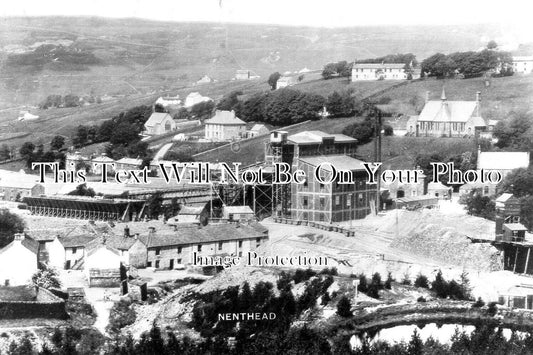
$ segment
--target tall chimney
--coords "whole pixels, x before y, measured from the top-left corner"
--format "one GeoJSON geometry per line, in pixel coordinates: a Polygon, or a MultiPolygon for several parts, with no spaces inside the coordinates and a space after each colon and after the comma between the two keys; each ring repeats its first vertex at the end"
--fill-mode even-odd
{"type": "Polygon", "coordinates": [[[477,92],[476,93],[476,115],[477,117],[481,117],[480,114],[480,110],[481,96],[481,92],[479,91],[477,92]]]}

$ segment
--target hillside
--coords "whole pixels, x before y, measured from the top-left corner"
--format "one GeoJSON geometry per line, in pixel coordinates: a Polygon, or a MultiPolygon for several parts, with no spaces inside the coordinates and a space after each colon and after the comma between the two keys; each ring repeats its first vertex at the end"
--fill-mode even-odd
{"type": "Polygon", "coordinates": [[[213,23],[182,23],[160,22],[135,19],[120,19],[56,17],[33,17],[29,18],[0,18],[0,76],[3,80],[0,90],[0,109],[17,105],[35,105],[51,94],[74,94],[80,96],[87,94],[104,95],[145,93],[168,89],[194,82],[206,74],[218,80],[227,80],[233,77],[236,69],[249,69],[264,78],[274,71],[295,71],[303,68],[320,69],[327,62],[360,58],[371,58],[397,52],[414,52],[420,60],[438,51],[448,53],[453,51],[472,50],[480,47],[482,38],[498,36],[504,29],[487,25],[466,26],[386,27],[319,28],[213,23]],[[33,57],[27,53],[41,45],[57,46],[47,58],[33,57]]]}

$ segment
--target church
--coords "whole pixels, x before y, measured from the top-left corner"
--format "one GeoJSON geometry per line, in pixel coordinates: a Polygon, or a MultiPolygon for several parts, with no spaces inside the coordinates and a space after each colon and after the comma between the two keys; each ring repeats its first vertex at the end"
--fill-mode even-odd
{"type": "Polygon", "coordinates": [[[487,126],[485,121],[480,115],[481,93],[477,92],[475,101],[448,101],[446,95],[444,88],[443,88],[440,100],[430,100],[426,96],[426,103],[419,116],[411,116],[407,123],[407,134],[411,136],[450,137],[472,137],[478,133],[486,130],[487,126]]]}

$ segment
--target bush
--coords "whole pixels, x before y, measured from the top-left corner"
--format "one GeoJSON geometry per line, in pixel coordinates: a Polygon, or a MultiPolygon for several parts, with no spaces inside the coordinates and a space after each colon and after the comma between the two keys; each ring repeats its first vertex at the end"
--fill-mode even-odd
{"type": "Polygon", "coordinates": [[[414,285],[416,287],[429,288],[429,284],[428,279],[425,275],[419,274],[416,279],[414,285]]]}
{"type": "Polygon", "coordinates": [[[482,297],[478,297],[477,301],[471,306],[474,308],[480,308],[484,306],[485,304],[485,302],[480,298],[482,297]]]}
{"type": "Polygon", "coordinates": [[[123,299],[118,302],[114,304],[110,311],[109,323],[107,328],[109,332],[114,333],[120,332],[122,328],[126,326],[134,323],[136,318],[136,314],[134,310],[131,306],[131,301],[123,299]]]}
{"type": "Polygon", "coordinates": [[[351,311],[351,303],[349,299],[345,296],[342,296],[337,305],[337,314],[342,317],[350,317],[353,315],[351,311]]]}
{"type": "Polygon", "coordinates": [[[497,312],[498,308],[497,307],[497,302],[490,302],[488,306],[487,313],[492,316],[494,316],[497,312]]]}

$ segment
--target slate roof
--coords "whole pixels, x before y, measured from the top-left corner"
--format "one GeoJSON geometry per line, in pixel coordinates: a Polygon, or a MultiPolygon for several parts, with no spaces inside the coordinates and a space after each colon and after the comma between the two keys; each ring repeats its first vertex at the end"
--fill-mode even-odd
{"type": "Polygon", "coordinates": [[[145,122],[145,126],[148,127],[152,127],[161,124],[167,117],[167,116],[172,119],[172,117],[167,113],[163,113],[156,112],[152,113],[148,120],[145,122]]]}
{"type": "Polygon", "coordinates": [[[214,117],[211,118],[205,121],[205,124],[229,125],[246,125],[246,123],[237,117],[236,116],[234,111],[227,111],[217,110],[214,117]]]}
{"type": "Polygon", "coordinates": [[[512,231],[526,231],[528,230],[525,226],[520,223],[506,223],[502,226],[512,231]]]}
{"type": "Polygon", "coordinates": [[[329,163],[333,165],[337,170],[365,170],[363,165],[363,161],[348,156],[342,155],[329,155],[325,156],[311,156],[298,159],[303,162],[311,165],[316,167],[322,163],[329,163]]]}
{"type": "Polygon", "coordinates": [[[465,123],[473,116],[475,116],[477,104],[479,104],[475,101],[445,101],[441,100],[439,101],[430,101],[426,103],[418,119],[419,122],[460,122],[465,123]]]}
{"type": "Polygon", "coordinates": [[[324,138],[334,138],[335,143],[343,142],[341,143],[350,142],[356,142],[356,139],[342,134],[330,134],[320,131],[304,131],[287,137],[288,140],[294,143],[301,144],[318,144],[322,143],[324,138]]]}
{"type": "Polygon", "coordinates": [[[39,243],[31,238],[27,237],[25,237],[21,242],[22,245],[26,248],[32,252],[36,254],[38,253],[39,245],[39,243]]]}
{"type": "Polygon", "coordinates": [[[265,235],[254,228],[243,224],[211,224],[200,228],[195,226],[178,228],[178,231],[157,231],[153,233],[148,233],[140,236],[141,241],[149,248],[169,246],[195,244],[234,240],[242,240],[262,237],[264,239],[265,235]]]}
{"type": "Polygon", "coordinates": [[[505,170],[510,170],[520,168],[528,168],[530,159],[530,152],[480,152],[478,157],[477,168],[480,169],[505,170]]]}
{"type": "Polygon", "coordinates": [[[383,69],[385,68],[390,69],[388,68],[395,69],[402,69],[406,66],[405,65],[404,63],[354,63],[353,68],[364,69],[383,69]]]}
{"type": "Polygon", "coordinates": [[[504,193],[498,197],[495,201],[495,202],[499,202],[504,203],[508,201],[509,199],[513,197],[513,194],[509,193],[504,193]]]}

